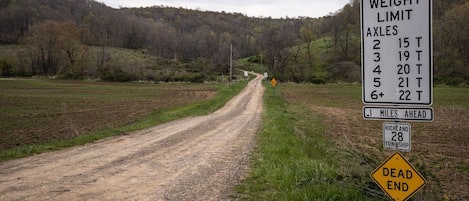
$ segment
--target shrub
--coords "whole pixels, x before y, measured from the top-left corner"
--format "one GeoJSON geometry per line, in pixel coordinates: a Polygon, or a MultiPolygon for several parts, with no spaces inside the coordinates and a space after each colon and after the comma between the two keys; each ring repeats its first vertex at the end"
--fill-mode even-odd
{"type": "Polygon", "coordinates": [[[12,76],[12,68],[13,68],[11,64],[7,61],[3,60],[1,61],[0,62],[0,76],[8,77],[12,76]]]}
{"type": "Polygon", "coordinates": [[[345,62],[341,62],[335,63],[327,67],[327,70],[330,74],[332,78],[338,81],[351,82],[360,82],[361,80],[361,73],[360,75],[361,70],[360,66],[356,64],[353,62],[347,61],[343,61],[345,62]]]}
{"type": "Polygon", "coordinates": [[[326,77],[319,77],[313,76],[310,81],[314,84],[326,84],[328,80],[326,77]]]}
{"type": "Polygon", "coordinates": [[[105,68],[101,70],[101,74],[100,79],[104,81],[121,82],[125,82],[134,81],[136,80],[136,76],[132,74],[126,72],[119,68],[117,69],[105,68]]]}

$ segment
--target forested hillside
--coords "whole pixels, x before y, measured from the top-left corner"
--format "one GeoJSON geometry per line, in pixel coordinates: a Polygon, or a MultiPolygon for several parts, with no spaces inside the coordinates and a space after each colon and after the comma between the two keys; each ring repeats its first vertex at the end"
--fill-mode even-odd
{"type": "MultiPolygon", "coordinates": [[[[141,79],[170,81],[175,80],[202,81],[214,79],[218,75],[228,70],[231,44],[233,44],[235,58],[239,59],[249,57],[250,62],[259,63],[262,59],[269,72],[284,81],[309,82],[345,81],[350,82],[360,82],[360,17],[359,0],[354,0],[336,13],[320,18],[280,19],[248,17],[238,13],[223,13],[156,6],[147,8],[132,8],[114,9],[91,0],[0,0],[0,44],[0,72],[2,76],[17,76],[50,75],[68,78],[99,78],[107,80],[124,81],[141,79]],[[137,56],[129,57],[128,52],[137,56]]],[[[435,76],[437,81],[454,84],[468,83],[469,77],[469,0],[434,0],[434,38],[435,76]]]]}

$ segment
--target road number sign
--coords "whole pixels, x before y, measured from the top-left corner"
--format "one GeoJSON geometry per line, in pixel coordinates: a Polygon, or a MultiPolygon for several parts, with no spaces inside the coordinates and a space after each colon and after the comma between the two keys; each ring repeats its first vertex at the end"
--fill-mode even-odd
{"type": "Polygon", "coordinates": [[[390,150],[397,150],[401,151],[410,152],[411,150],[411,126],[410,124],[402,123],[384,123],[383,126],[383,144],[385,149],[390,150]]]}
{"type": "Polygon", "coordinates": [[[431,105],[433,100],[433,81],[432,38],[432,1],[428,0],[409,0],[403,1],[381,0],[368,0],[361,1],[362,57],[363,101],[366,104],[420,105],[431,105]]]}
{"type": "Polygon", "coordinates": [[[413,107],[415,108],[405,107],[388,107],[368,106],[363,107],[363,118],[367,120],[384,120],[407,121],[411,121],[430,122],[434,120],[434,115],[433,108],[421,108],[413,107]]]}
{"type": "Polygon", "coordinates": [[[376,170],[371,173],[372,178],[385,193],[395,201],[404,201],[408,199],[412,196],[418,191],[425,186],[427,182],[423,177],[399,152],[396,152],[383,162],[376,170]]]}

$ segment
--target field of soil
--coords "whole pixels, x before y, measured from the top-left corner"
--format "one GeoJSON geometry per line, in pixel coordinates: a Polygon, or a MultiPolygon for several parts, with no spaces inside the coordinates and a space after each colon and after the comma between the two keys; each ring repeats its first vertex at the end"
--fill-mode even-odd
{"type": "Polygon", "coordinates": [[[101,129],[114,128],[131,123],[156,110],[180,106],[212,98],[216,95],[216,91],[211,87],[207,85],[161,84],[128,84],[93,82],[59,81],[55,80],[25,80],[3,79],[0,83],[0,137],[0,151],[11,148],[20,146],[73,138],[85,134],[101,129]]]}
{"type": "MultiPolygon", "coordinates": [[[[469,156],[469,88],[436,87],[434,100],[435,118],[434,122],[428,123],[410,123],[412,127],[412,152],[403,154],[428,181],[428,185],[414,196],[413,200],[455,200],[462,201],[469,200],[469,156]]],[[[283,85],[281,91],[283,96],[289,104],[302,105],[306,110],[303,115],[310,113],[318,113],[322,115],[327,129],[325,135],[341,149],[350,153],[350,158],[359,158],[358,164],[351,164],[349,159],[342,164],[344,171],[351,171],[354,167],[369,174],[382,162],[394,152],[383,150],[383,142],[382,125],[384,121],[365,121],[362,116],[361,86],[357,85],[333,85],[329,86],[307,85],[283,85]]]]}
{"type": "Polygon", "coordinates": [[[231,200],[233,186],[242,178],[247,169],[250,153],[254,145],[256,134],[261,124],[261,116],[263,109],[263,94],[264,88],[259,77],[249,83],[243,91],[219,110],[209,115],[185,118],[140,131],[106,139],[96,142],[59,151],[45,153],[26,158],[0,163],[0,200],[188,200],[231,200]]]}

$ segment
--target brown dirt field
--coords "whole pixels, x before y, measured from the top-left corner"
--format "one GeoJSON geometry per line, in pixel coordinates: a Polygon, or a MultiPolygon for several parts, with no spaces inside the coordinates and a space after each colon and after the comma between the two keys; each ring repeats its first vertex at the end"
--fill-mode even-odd
{"type": "MultiPolygon", "coordinates": [[[[469,193],[468,189],[469,183],[469,109],[462,107],[447,107],[442,104],[435,107],[435,121],[430,123],[422,123],[410,122],[412,129],[412,152],[403,154],[419,172],[423,174],[428,183],[426,187],[414,196],[413,200],[455,200],[462,201],[469,200],[469,193]]],[[[354,95],[359,93],[360,88],[356,87],[341,89],[327,89],[327,87],[297,86],[288,86],[281,92],[289,103],[302,104],[310,112],[322,114],[327,131],[326,135],[340,147],[353,150],[360,155],[369,157],[365,160],[372,160],[371,165],[375,168],[394,152],[382,149],[382,121],[367,121],[362,118],[362,104],[360,99],[354,95]]]]}
{"type": "Polygon", "coordinates": [[[212,98],[216,95],[216,91],[204,86],[139,84],[127,84],[91,82],[58,81],[50,80],[0,80],[0,123],[2,128],[0,132],[0,151],[6,149],[20,146],[73,138],[83,134],[106,128],[114,128],[134,122],[156,110],[188,104],[212,98]]]}
{"type": "Polygon", "coordinates": [[[27,158],[4,162],[0,164],[0,200],[7,200],[194,200],[231,200],[229,196],[233,187],[243,175],[247,167],[247,161],[255,141],[255,135],[261,123],[263,93],[264,89],[259,77],[249,83],[245,89],[221,109],[209,115],[182,119],[172,122],[126,135],[103,140],[90,144],[71,148],[61,151],[46,153],[27,158]]]}

